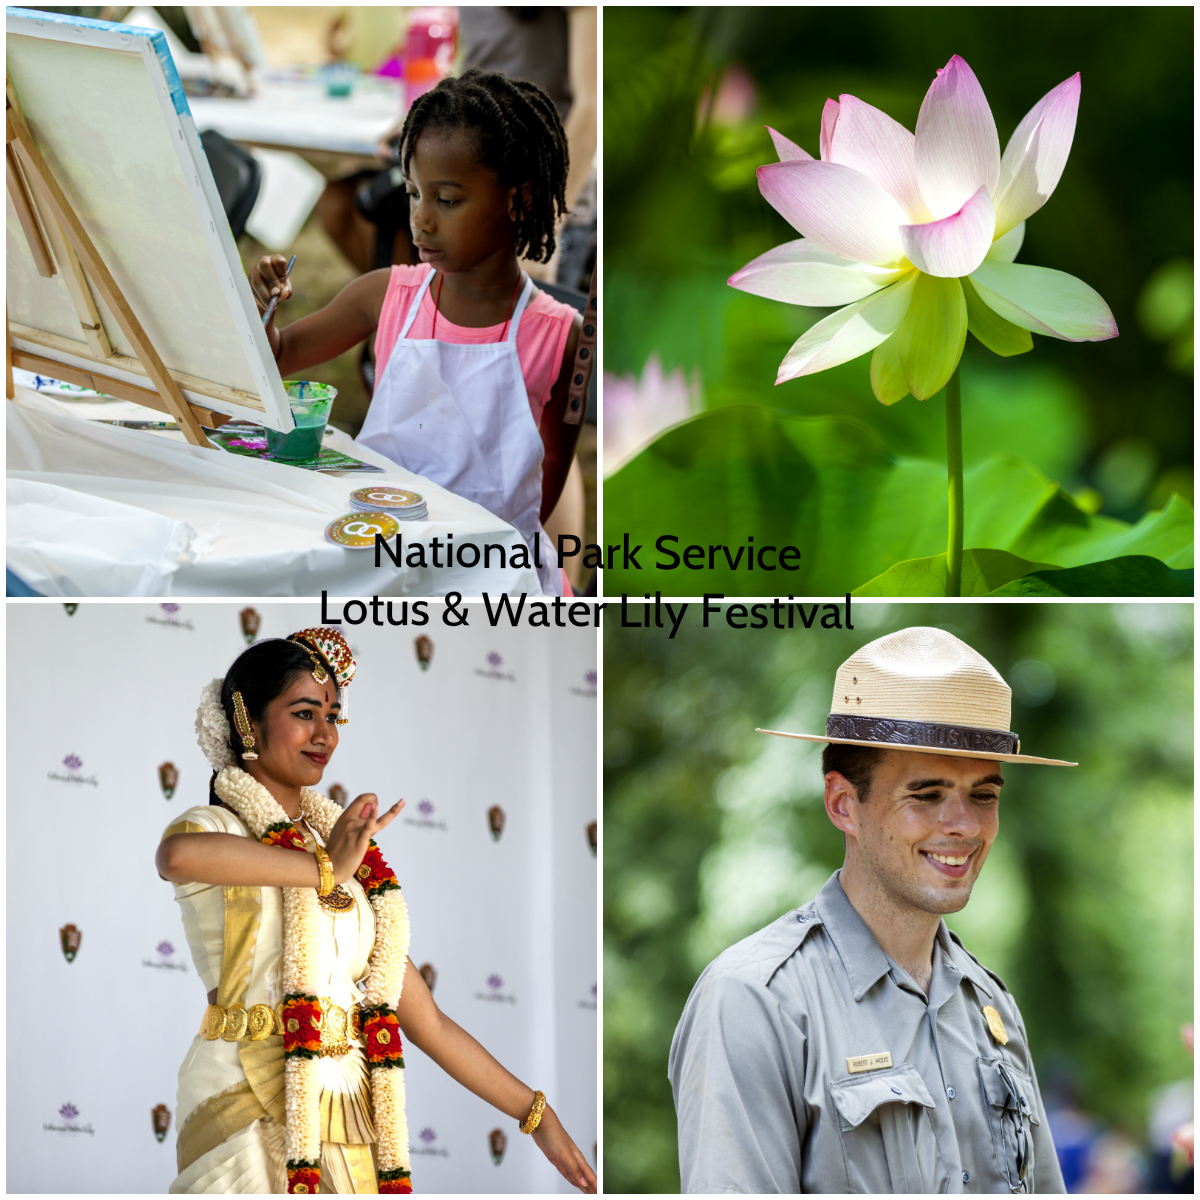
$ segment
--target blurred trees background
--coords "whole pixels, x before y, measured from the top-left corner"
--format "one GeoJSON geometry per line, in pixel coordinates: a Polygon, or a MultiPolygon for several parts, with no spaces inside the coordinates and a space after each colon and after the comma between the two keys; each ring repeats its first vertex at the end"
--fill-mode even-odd
{"type": "Polygon", "coordinates": [[[605,372],[639,378],[653,356],[668,373],[677,367],[707,408],[750,403],[792,415],[840,414],[870,425],[894,454],[944,460],[942,400],[878,405],[869,386],[869,355],[833,370],[774,387],[776,367],[793,340],[828,311],[793,308],[727,288],[727,275],[770,247],[798,235],[760,198],[754,168],[775,158],[763,125],[769,123],[816,155],[823,100],[846,91],[874,104],[911,129],[934,72],[958,52],[978,75],[996,119],[1002,149],[1024,113],[1052,87],[1081,70],[1083,90],[1075,141],[1062,181],[1046,206],[1031,219],[1019,261],[1067,271],[1097,289],[1115,312],[1120,338],[1080,347],[1037,336],[1032,354],[999,359],[969,337],[962,367],[966,466],[994,454],[1017,454],[1059,482],[1087,509],[1133,522],[1177,493],[1192,500],[1193,11],[1188,7],[1010,8],[952,7],[613,8],[604,13],[605,372]]]}
{"type": "Polygon", "coordinates": [[[1141,1142],[1154,1089],[1193,1072],[1178,1032],[1193,1010],[1192,605],[994,604],[854,604],[854,632],[703,629],[693,608],[672,642],[663,631],[609,626],[605,632],[604,1016],[605,1180],[609,1192],[678,1192],[675,1117],[666,1071],[670,1037],[700,969],[723,949],[813,896],[842,859],[841,839],[823,813],[819,745],[763,736],[754,727],[823,732],[835,668],[859,646],[905,625],[938,625],[965,639],[993,663],[1013,688],[1013,724],[1027,753],[1079,762],[1075,769],[1006,764],[1000,835],[967,908],[948,920],[972,951],[1006,980],[1026,1019],[1043,1093],[1069,1086],[1078,1109],[1141,1142]]]}

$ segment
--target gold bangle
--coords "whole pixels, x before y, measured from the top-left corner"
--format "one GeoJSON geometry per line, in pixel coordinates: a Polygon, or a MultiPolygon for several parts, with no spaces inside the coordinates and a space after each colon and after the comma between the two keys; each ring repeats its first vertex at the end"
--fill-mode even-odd
{"type": "Polygon", "coordinates": [[[320,876],[320,881],[318,887],[318,896],[327,897],[333,890],[335,886],[334,877],[330,858],[326,850],[318,844],[314,846],[313,852],[317,860],[320,876]]]}
{"type": "Polygon", "coordinates": [[[526,1119],[519,1127],[521,1132],[525,1134],[532,1134],[537,1127],[540,1121],[546,1106],[546,1098],[543,1092],[535,1091],[534,1103],[526,1119]]]}

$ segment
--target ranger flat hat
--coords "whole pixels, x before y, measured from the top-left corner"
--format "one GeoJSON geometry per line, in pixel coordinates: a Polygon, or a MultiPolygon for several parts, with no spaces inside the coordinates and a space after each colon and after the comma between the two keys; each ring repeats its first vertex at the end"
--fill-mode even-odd
{"type": "Polygon", "coordinates": [[[805,740],[1019,763],[1064,766],[1079,764],[1021,754],[1019,737],[1011,730],[1011,689],[986,659],[953,635],[938,628],[910,627],[870,642],[852,655],[837,671],[832,704],[824,736],[760,729],[756,732],[805,740]]]}

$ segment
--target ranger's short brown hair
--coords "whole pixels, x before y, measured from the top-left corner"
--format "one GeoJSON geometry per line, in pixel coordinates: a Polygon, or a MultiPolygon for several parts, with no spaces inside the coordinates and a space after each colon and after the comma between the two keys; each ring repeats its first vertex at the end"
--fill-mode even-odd
{"type": "Polygon", "coordinates": [[[860,802],[867,800],[874,774],[886,753],[883,749],[857,744],[827,743],[822,754],[822,767],[823,775],[838,771],[853,787],[860,802]]]}

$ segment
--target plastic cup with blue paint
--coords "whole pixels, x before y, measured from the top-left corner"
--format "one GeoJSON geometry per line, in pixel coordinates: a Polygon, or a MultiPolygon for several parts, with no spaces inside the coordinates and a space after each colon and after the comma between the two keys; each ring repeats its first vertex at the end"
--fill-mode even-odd
{"type": "Polygon", "coordinates": [[[285,386],[296,428],[286,434],[269,428],[266,431],[270,457],[283,461],[305,461],[314,459],[319,455],[330,410],[338,390],[331,385],[309,381],[285,381],[285,386]]]}

